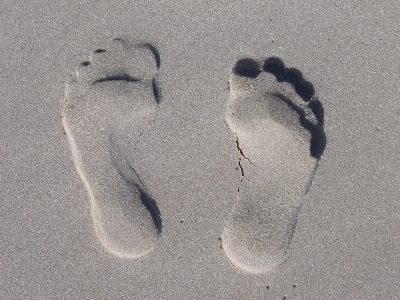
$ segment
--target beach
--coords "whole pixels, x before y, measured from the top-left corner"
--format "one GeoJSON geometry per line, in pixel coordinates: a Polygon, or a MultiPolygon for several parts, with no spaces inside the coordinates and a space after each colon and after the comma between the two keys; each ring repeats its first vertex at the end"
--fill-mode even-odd
{"type": "Polygon", "coordinates": [[[306,299],[396,299],[400,291],[400,228],[399,187],[400,111],[398,96],[400,88],[399,20],[400,6],[390,1],[354,3],[343,2],[286,1],[280,4],[270,1],[178,1],[70,2],[29,1],[22,3],[9,2],[1,4],[1,77],[3,81],[1,103],[1,181],[2,200],[1,227],[0,298],[7,299],[306,299]],[[314,154],[309,139],[321,140],[322,129],[325,140],[314,154]]]}

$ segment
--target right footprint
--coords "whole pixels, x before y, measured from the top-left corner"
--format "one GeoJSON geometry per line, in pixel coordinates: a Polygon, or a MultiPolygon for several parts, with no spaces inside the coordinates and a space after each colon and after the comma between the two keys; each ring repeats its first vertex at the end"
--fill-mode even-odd
{"type": "Polygon", "coordinates": [[[238,167],[242,174],[238,189],[238,201],[229,217],[222,236],[222,246],[227,256],[236,267],[251,273],[260,273],[272,270],[281,264],[292,239],[303,200],[310,187],[326,144],[326,138],[323,127],[323,107],[315,95],[314,89],[311,83],[303,79],[301,72],[293,68],[287,69],[279,58],[272,57],[262,62],[246,58],[238,61],[232,71],[230,79],[230,91],[226,119],[230,128],[236,136],[236,146],[240,155],[238,167]]]}

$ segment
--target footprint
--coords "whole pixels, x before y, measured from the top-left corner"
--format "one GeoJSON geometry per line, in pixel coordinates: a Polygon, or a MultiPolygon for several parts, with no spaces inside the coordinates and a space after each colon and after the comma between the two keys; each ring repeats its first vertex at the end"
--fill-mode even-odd
{"type": "Polygon", "coordinates": [[[251,273],[260,273],[272,270],[281,264],[292,239],[303,200],[309,189],[326,144],[326,139],[323,127],[323,107],[315,96],[313,85],[304,80],[301,72],[296,69],[287,69],[279,58],[272,57],[263,62],[247,59],[240,59],[234,67],[230,79],[230,94],[226,116],[226,120],[230,128],[236,136],[236,146],[240,155],[238,167],[242,175],[238,190],[238,200],[228,220],[222,236],[222,246],[227,256],[236,267],[251,273]]]}
{"type": "Polygon", "coordinates": [[[159,209],[139,175],[135,170],[130,158],[140,138],[154,121],[161,96],[157,83],[157,73],[160,66],[160,57],[156,47],[145,43],[135,44],[117,37],[106,49],[98,49],[93,52],[89,60],[80,64],[66,86],[66,100],[62,120],[71,148],[76,168],[88,192],[91,203],[91,213],[98,239],[107,250],[118,257],[127,258],[138,258],[150,252],[157,243],[162,231],[162,222],[159,209]]]}

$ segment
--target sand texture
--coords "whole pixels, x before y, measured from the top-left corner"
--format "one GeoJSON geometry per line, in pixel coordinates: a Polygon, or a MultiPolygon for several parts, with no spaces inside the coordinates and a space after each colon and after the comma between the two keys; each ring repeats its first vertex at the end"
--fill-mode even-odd
{"type": "Polygon", "coordinates": [[[196,1],[95,1],[38,1],[1,3],[1,92],[0,189],[2,193],[0,248],[0,299],[396,299],[400,293],[400,158],[400,111],[398,96],[400,89],[400,5],[392,1],[343,2],[307,1],[196,1]]]}

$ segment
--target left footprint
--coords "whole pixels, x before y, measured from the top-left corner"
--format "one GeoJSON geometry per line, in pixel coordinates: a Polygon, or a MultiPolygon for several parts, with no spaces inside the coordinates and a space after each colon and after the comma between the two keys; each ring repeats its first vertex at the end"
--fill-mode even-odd
{"type": "Polygon", "coordinates": [[[157,75],[160,64],[160,57],[156,47],[146,43],[134,44],[124,39],[116,38],[108,48],[95,50],[88,61],[83,62],[77,67],[76,74],[71,77],[66,87],[66,100],[62,120],[70,145],[76,168],[88,192],[91,203],[92,217],[97,235],[103,246],[114,255],[125,258],[138,258],[150,252],[155,246],[162,231],[162,222],[159,209],[135,170],[130,159],[139,139],[153,122],[156,115],[161,96],[157,81],[157,75]]]}

